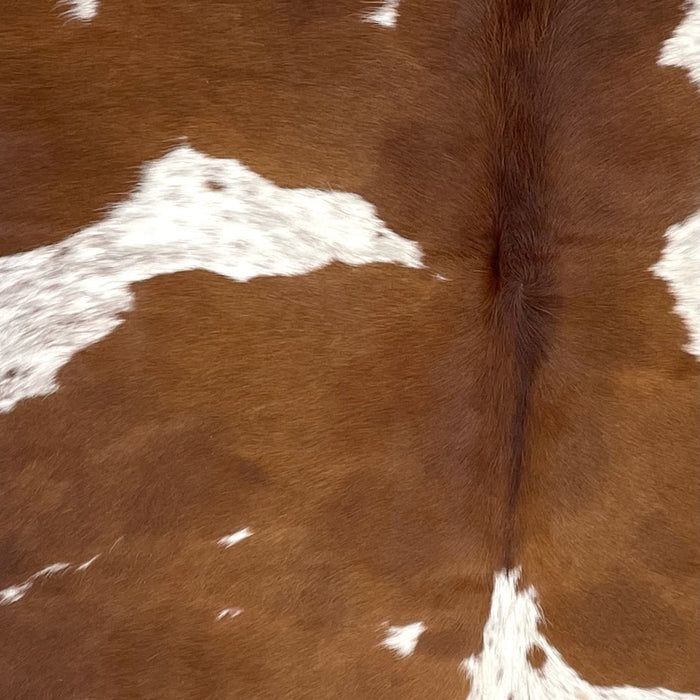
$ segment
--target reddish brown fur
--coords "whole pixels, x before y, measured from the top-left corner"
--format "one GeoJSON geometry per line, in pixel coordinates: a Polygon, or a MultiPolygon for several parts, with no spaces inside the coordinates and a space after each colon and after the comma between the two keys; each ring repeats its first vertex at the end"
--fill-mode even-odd
{"type": "Polygon", "coordinates": [[[136,309],[113,335],[79,354],[60,374],[61,389],[50,397],[24,402],[0,420],[3,507],[0,513],[0,589],[49,564],[103,555],[87,572],[48,579],[15,605],[0,608],[3,651],[0,697],[191,698],[459,698],[468,691],[457,662],[480,649],[494,571],[516,563],[540,593],[549,638],[573,667],[592,683],[666,687],[697,692],[698,605],[697,363],[681,351],[686,336],[664,285],[647,271],[660,255],[663,230],[694,210],[698,183],[697,97],[681,71],[655,65],[661,44],[681,19],[676,2],[418,2],[403,0],[395,31],[358,21],[366,3],[277,1],[263,3],[103,2],[92,24],[62,23],[49,5],[25,1],[6,9],[0,31],[0,253],[7,254],[62,239],[92,222],[134,186],[140,163],[163,155],[182,134],[207,155],[236,158],[279,185],[356,191],[375,204],[387,224],[425,249],[428,270],[333,265],[306,277],[257,279],[243,286],[202,271],[161,277],[136,286],[136,309]],[[379,645],[384,620],[398,625],[423,619],[427,627],[411,657],[399,660],[379,645]],[[248,525],[256,535],[226,552],[214,546],[216,538],[248,525]],[[217,611],[233,605],[245,609],[236,619],[216,621],[217,611]]]}
{"type": "Polygon", "coordinates": [[[542,668],[547,660],[547,656],[545,651],[539,646],[535,646],[530,648],[527,655],[527,660],[530,665],[533,669],[542,669],[542,668]]]}

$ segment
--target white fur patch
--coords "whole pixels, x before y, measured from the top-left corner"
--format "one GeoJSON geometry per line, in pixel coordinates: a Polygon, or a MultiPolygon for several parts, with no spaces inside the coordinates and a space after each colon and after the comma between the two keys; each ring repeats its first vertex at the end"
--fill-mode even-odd
{"type": "Polygon", "coordinates": [[[61,15],[69,20],[90,21],[97,15],[99,4],[98,0],[59,0],[58,7],[67,7],[62,11],[61,15]]]}
{"type": "Polygon", "coordinates": [[[689,333],[689,342],[683,348],[700,359],[700,210],[683,222],[672,226],[666,231],[665,236],[667,242],[659,261],[650,268],[653,273],[667,283],[676,300],[674,312],[684,320],[689,333]]]}
{"type": "Polygon", "coordinates": [[[387,630],[385,638],[380,645],[393,651],[400,657],[406,657],[412,654],[415,649],[419,638],[426,628],[423,622],[418,622],[403,626],[389,626],[387,630]]]}
{"type": "Polygon", "coordinates": [[[642,689],[629,686],[611,687],[593,686],[582,679],[564,660],[561,655],[547,640],[537,627],[544,620],[533,587],[518,592],[517,585],[520,575],[520,569],[507,573],[503,571],[495,576],[490,615],[484,629],[482,652],[465,660],[461,665],[471,680],[470,700],[506,700],[512,696],[513,700],[561,700],[570,698],[574,700],[696,700],[699,696],[660,689],[642,689]],[[534,669],[526,657],[531,647],[539,647],[547,656],[542,668],[534,669]]]}
{"type": "Polygon", "coordinates": [[[228,548],[240,542],[249,537],[253,534],[250,528],[244,528],[232,534],[220,538],[216,543],[224,548],[228,548]]]}
{"type": "Polygon", "coordinates": [[[242,614],[243,610],[242,608],[225,608],[218,613],[216,619],[221,620],[225,618],[234,618],[242,614]]]}
{"type": "Polygon", "coordinates": [[[386,28],[394,28],[398,18],[398,12],[399,0],[384,0],[380,6],[364,15],[363,20],[367,22],[375,23],[386,28]]]}
{"type": "MultiPolygon", "coordinates": [[[[674,310],[685,322],[689,335],[689,341],[683,348],[700,359],[700,210],[683,222],[673,225],[666,231],[665,236],[667,242],[661,258],[650,270],[667,283],[676,300],[674,310]]],[[[690,78],[700,89],[700,0],[693,0],[687,4],[687,13],[670,38],[664,43],[658,62],[661,66],[673,66],[683,68],[687,71],[690,78]]]]}
{"type": "Polygon", "coordinates": [[[251,171],[235,159],[213,159],[184,144],[143,167],[141,182],[129,198],[112,209],[106,218],[61,242],[0,259],[0,413],[9,411],[22,399],[50,394],[57,389],[56,373],[75,353],[105,337],[125,320],[120,315],[132,308],[131,284],[159,275],[202,268],[243,283],[258,276],[301,276],[336,261],[355,266],[371,263],[394,263],[414,268],[423,267],[421,247],[389,230],[377,216],[374,207],[357,194],[310,189],[283,189],[251,171]]]}
{"type": "Polygon", "coordinates": [[[682,21],[675,30],[671,38],[664,42],[658,62],[660,65],[681,67],[688,71],[690,79],[700,87],[700,0],[692,0],[686,3],[687,13],[682,21]]]}

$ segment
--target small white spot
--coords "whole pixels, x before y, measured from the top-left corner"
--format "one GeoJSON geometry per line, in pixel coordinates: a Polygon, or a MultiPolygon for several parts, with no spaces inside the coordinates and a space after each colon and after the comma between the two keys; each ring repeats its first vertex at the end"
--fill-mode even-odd
{"type": "Polygon", "coordinates": [[[64,571],[70,567],[70,563],[58,563],[48,566],[37,572],[18,585],[12,586],[0,591],[0,605],[8,605],[16,602],[22,599],[38,579],[51,576],[64,571]]]}
{"type": "Polygon", "coordinates": [[[79,565],[76,568],[77,571],[83,571],[85,570],[93,564],[101,555],[97,554],[90,559],[79,565]]]}
{"type": "Polygon", "coordinates": [[[423,267],[420,245],[395,234],[377,217],[375,207],[358,195],[345,192],[281,188],[245,167],[238,160],[207,157],[184,144],[143,167],[141,182],[130,197],[112,209],[105,219],[58,243],[0,259],[0,412],[10,411],[20,400],[50,394],[58,388],[56,374],[77,352],[105,337],[124,321],[124,313],[132,308],[131,284],[157,276],[187,270],[204,269],[242,283],[261,276],[293,276],[307,274],[337,261],[353,267],[373,263],[397,263],[414,269],[423,267]]]}
{"type": "Polygon", "coordinates": [[[391,626],[387,628],[386,638],[382,641],[381,645],[393,651],[400,657],[406,657],[413,653],[417,644],[419,638],[426,628],[423,622],[418,622],[403,626],[391,626]]]}
{"type": "Polygon", "coordinates": [[[98,0],[59,0],[56,6],[63,7],[68,7],[60,14],[70,20],[90,21],[97,15],[99,4],[98,0]]]}
{"type": "Polygon", "coordinates": [[[0,591],[0,605],[8,605],[16,602],[23,598],[32,587],[36,581],[42,578],[47,578],[59,573],[67,572],[71,567],[76,571],[83,571],[93,564],[95,560],[99,558],[99,554],[79,565],[74,567],[71,563],[60,562],[45,567],[32,575],[19,585],[12,586],[0,591]]]}
{"type": "Polygon", "coordinates": [[[72,565],[70,563],[66,563],[60,562],[46,567],[33,575],[29,580],[35,580],[42,577],[48,577],[53,575],[64,571],[72,565]]]}
{"type": "Polygon", "coordinates": [[[367,22],[375,23],[386,28],[393,28],[396,24],[398,16],[398,12],[399,0],[384,0],[380,6],[364,15],[363,20],[367,22]]]}
{"type": "Polygon", "coordinates": [[[228,548],[236,544],[249,537],[253,534],[249,528],[245,528],[234,533],[220,538],[216,543],[223,547],[228,548]]]}
{"type": "Polygon", "coordinates": [[[109,549],[108,554],[110,553],[114,550],[116,546],[122,543],[124,539],[124,536],[120,536],[120,537],[116,539],[109,549]]]}
{"type": "Polygon", "coordinates": [[[32,582],[25,582],[16,586],[12,586],[0,591],[0,605],[8,605],[16,602],[23,598],[32,585],[32,582]]]}
{"type": "Polygon", "coordinates": [[[243,612],[243,608],[225,608],[218,613],[216,619],[220,620],[227,617],[230,618],[234,618],[238,616],[243,612]]]}

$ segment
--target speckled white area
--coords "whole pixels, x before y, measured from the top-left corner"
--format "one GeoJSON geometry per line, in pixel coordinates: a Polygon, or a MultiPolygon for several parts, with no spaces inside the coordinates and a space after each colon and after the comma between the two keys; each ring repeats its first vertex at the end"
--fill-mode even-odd
{"type": "Polygon", "coordinates": [[[393,263],[414,268],[423,267],[419,245],[394,233],[377,217],[374,207],[357,194],[309,189],[284,189],[261,177],[236,160],[211,158],[184,144],[143,167],[141,183],[127,200],[114,207],[105,219],[56,244],[0,259],[0,413],[9,411],[22,399],[49,394],[57,389],[56,373],[76,352],[103,338],[123,322],[122,314],[132,308],[131,284],[159,275],[202,268],[242,283],[261,276],[301,276],[336,261],[355,266],[371,263],[393,263]]]}
{"type": "Polygon", "coordinates": [[[468,658],[461,664],[471,681],[469,700],[506,700],[511,697],[515,700],[627,700],[697,700],[698,696],[658,688],[644,689],[629,686],[609,687],[594,686],[586,682],[566,663],[561,655],[539,630],[538,625],[545,622],[533,587],[518,591],[519,569],[508,572],[502,571],[495,576],[490,612],[483,634],[483,649],[480,654],[468,658]],[[527,655],[531,647],[539,647],[547,656],[542,668],[536,669],[530,665],[527,655]]]}

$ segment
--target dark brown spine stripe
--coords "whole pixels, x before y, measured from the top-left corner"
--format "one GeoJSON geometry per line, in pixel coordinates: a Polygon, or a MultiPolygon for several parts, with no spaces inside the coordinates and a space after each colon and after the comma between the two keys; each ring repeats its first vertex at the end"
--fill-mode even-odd
{"type": "Polygon", "coordinates": [[[489,38],[489,86],[493,123],[493,221],[495,292],[494,322],[498,339],[508,350],[507,365],[514,374],[512,381],[513,401],[510,425],[505,438],[508,442],[506,525],[504,536],[504,565],[509,569],[516,564],[518,543],[521,536],[517,522],[518,504],[526,471],[526,445],[532,385],[545,355],[554,319],[554,298],[550,223],[547,210],[547,177],[549,122],[551,111],[550,60],[552,14],[549,3],[505,0],[494,7],[489,38]]]}

